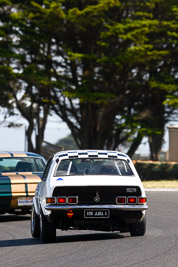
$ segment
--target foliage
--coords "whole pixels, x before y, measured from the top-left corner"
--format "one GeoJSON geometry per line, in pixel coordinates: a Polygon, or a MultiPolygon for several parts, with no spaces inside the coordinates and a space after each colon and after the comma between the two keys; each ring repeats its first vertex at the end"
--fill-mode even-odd
{"type": "Polygon", "coordinates": [[[24,18],[23,20],[24,13],[23,4],[21,7],[21,1],[3,1],[1,8],[1,13],[5,16],[1,17],[2,24],[1,28],[2,36],[1,42],[2,44],[0,54],[1,58],[0,73],[3,78],[0,80],[0,90],[4,91],[3,95],[9,96],[1,102],[1,106],[4,106],[13,108],[17,108],[21,115],[28,121],[29,125],[27,130],[28,150],[40,153],[42,141],[44,137],[44,132],[49,112],[49,104],[41,99],[41,90],[46,90],[48,93],[48,89],[44,84],[46,74],[40,68],[36,63],[40,60],[46,64],[45,55],[41,53],[41,58],[36,50],[36,46],[40,45],[41,41],[40,39],[35,39],[35,44],[30,40],[37,34],[30,28],[33,27],[33,23],[24,18]],[[35,130],[36,134],[36,145],[35,148],[32,139],[32,135],[35,130]]]}
{"type": "Polygon", "coordinates": [[[74,149],[78,149],[77,145],[76,145],[75,141],[72,136],[73,135],[68,135],[68,136],[59,140],[56,144],[64,148],[65,149],[73,150],[74,149]]]}
{"type": "Polygon", "coordinates": [[[3,77],[0,82],[0,90],[4,91],[8,87],[7,91],[24,118],[28,119],[29,125],[28,133],[30,146],[34,150],[31,137],[37,123],[38,133],[37,145],[43,139],[48,114],[53,111],[66,122],[78,147],[83,148],[98,148],[117,149],[120,144],[126,141],[130,143],[129,154],[133,155],[145,135],[149,137],[150,147],[153,159],[157,159],[162,143],[165,125],[175,108],[169,106],[177,103],[177,66],[176,62],[177,46],[177,11],[176,0],[150,0],[146,1],[88,0],[23,1],[16,0],[12,1],[1,1],[0,9],[2,13],[0,30],[2,34],[0,56],[2,63],[0,67],[0,72],[3,77]]]}

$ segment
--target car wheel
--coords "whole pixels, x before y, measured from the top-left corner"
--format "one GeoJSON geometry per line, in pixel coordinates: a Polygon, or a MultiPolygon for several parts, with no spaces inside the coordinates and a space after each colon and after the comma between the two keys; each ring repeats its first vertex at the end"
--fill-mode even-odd
{"type": "Polygon", "coordinates": [[[47,221],[44,215],[43,214],[42,210],[41,209],[40,216],[40,238],[42,241],[43,242],[54,242],[56,237],[56,228],[54,224],[47,221]]]}
{"type": "Polygon", "coordinates": [[[142,221],[138,223],[135,223],[130,226],[130,232],[131,236],[141,236],[145,235],[146,231],[146,215],[145,215],[142,221]]]}
{"type": "Polygon", "coordinates": [[[40,236],[40,221],[39,217],[36,213],[34,206],[32,206],[31,215],[31,231],[32,237],[37,238],[41,237],[40,236]]]}

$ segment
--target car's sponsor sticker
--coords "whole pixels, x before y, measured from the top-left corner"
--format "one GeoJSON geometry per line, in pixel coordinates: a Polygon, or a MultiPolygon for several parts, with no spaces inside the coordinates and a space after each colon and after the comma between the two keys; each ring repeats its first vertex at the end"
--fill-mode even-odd
{"type": "Polygon", "coordinates": [[[33,202],[33,198],[31,197],[20,197],[22,198],[18,198],[18,206],[32,206],[33,202]]]}
{"type": "Polygon", "coordinates": [[[87,209],[85,210],[84,211],[84,218],[109,218],[110,216],[110,210],[106,209],[87,209]]]}

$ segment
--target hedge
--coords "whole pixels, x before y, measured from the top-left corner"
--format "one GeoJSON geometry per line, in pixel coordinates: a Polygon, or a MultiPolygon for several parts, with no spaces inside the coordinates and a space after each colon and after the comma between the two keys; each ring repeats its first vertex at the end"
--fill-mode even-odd
{"type": "Polygon", "coordinates": [[[143,161],[137,160],[133,162],[136,168],[136,169],[139,174],[142,181],[157,180],[178,180],[178,162],[161,162],[147,161],[143,161]]]}

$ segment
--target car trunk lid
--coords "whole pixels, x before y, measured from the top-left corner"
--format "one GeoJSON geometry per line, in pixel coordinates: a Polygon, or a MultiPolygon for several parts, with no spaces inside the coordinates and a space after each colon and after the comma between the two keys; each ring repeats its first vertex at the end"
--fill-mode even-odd
{"type": "Polygon", "coordinates": [[[7,196],[5,197],[20,196],[33,196],[35,192],[37,185],[41,180],[39,175],[30,173],[16,173],[18,174],[10,173],[4,173],[6,174],[1,173],[0,176],[0,197],[7,196]]]}

